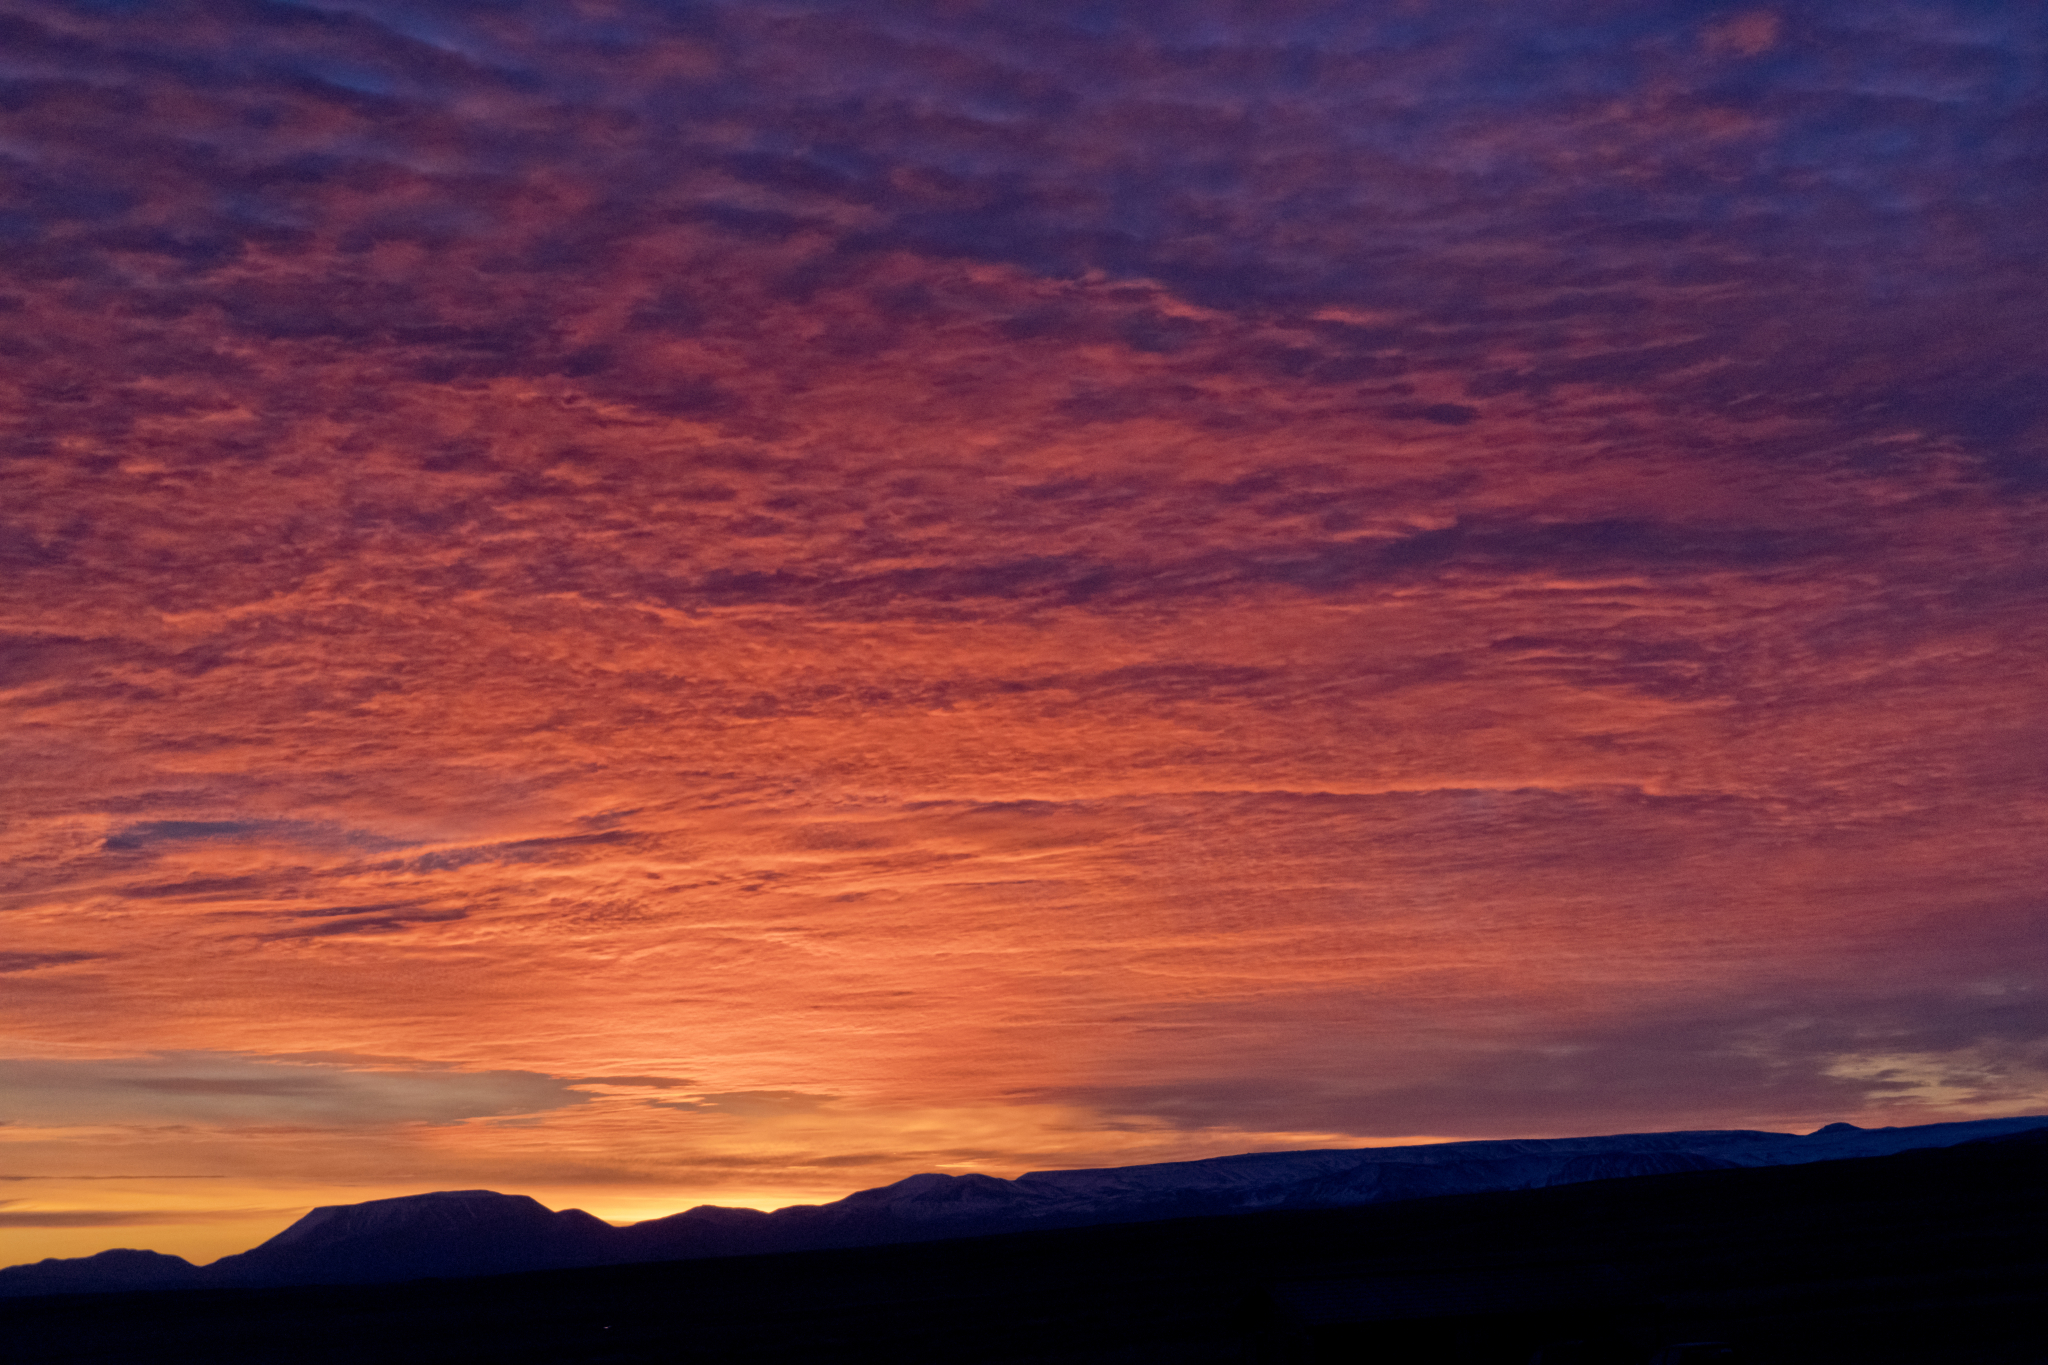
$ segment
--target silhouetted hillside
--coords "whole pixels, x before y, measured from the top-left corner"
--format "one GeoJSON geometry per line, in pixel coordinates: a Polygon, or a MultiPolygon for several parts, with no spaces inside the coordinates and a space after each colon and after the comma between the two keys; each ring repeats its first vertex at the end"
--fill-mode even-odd
{"type": "Polygon", "coordinates": [[[1785,1167],[1706,1170],[1329,1210],[1286,1210],[913,1244],[370,1286],[45,1297],[0,1304],[0,1338],[20,1365],[99,1362],[530,1363],[889,1361],[912,1363],[1312,1362],[1384,1359],[1467,1365],[1569,1365],[1645,1365],[1673,1342],[1720,1342],[1742,1365],[2016,1365],[2048,1359],[2047,1133],[1933,1150],[1785,1167]]]}
{"type": "Polygon", "coordinates": [[[1550,1187],[1670,1172],[1799,1164],[1941,1146],[2048,1126],[2042,1117],[1876,1129],[1837,1123],[1805,1137],[1754,1131],[1695,1131],[1553,1139],[1471,1141],[1400,1147],[1249,1154],[1184,1162],[1032,1173],[1010,1181],[982,1175],[922,1174],[826,1204],[763,1212],[707,1206],[617,1229],[578,1210],[551,1212],[531,1198],[479,1190],[434,1193],[318,1208],[266,1243],[200,1270],[177,1258],[137,1252],[0,1269],[0,1296],[163,1288],[233,1288],[366,1283],[890,1244],[1259,1211],[1341,1208],[1459,1194],[1550,1187]]]}

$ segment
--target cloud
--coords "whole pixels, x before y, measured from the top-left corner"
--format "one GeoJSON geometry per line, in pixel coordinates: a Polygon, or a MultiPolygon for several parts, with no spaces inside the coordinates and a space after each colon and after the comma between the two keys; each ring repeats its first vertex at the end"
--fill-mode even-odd
{"type": "Polygon", "coordinates": [[[1831,1114],[1877,1115],[1892,1125],[2039,1112],[2048,1068],[2048,1005],[2031,989],[2017,997],[1986,994],[1970,987],[1877,994],[1846,983],[1779,1004],[1736,998],[1678,1009],[1627,1003],[1593,1027],[1545,1027],[1513,1039],[1466,1037],[1454,1048],[1427,1053],[1357,1035],[1340,1044],[1305,1049],[1288,1064],[1235,1075],[1186,1076],[1164,1082],[1023,1092],[1020,1099],[1081,1105],[1110,1116],[1194,1129],[1242,1127],[1380,1135],[1437,1132],[1495,1135],[1636,1131],[1652,1127],[1794,1126],[1831,1114]],[[1332,1064],[1347,1046],[1360,1059],[1352,1068],[1332,1064]]]}
{"type": "Polygon", "coordinates": [[[56,951],[52,952],[0,952],[0,974],[24,972],[88,961],[103,960],[110,954],[78,951],[56,951]]]}
{"type": "Polygon", "coordinates": [[[322,919],[321,923],[271,931],[258,937],[269,941],[328,938],[356,935],[402,933],[416,925],[454,922],[468,918],[468,911],[461,908],[402,908],[395,912],[377,913],[378,907],[360,907],[287,912],[299,916],[316,916],[322,919]]]}
{"type": "Polygon", "coordinates": [[[1041,1165],[1388,1136],[1982,1112],[2044,1093],[2037,1082],[2042,711],[2024,667],[2043,647],[2042,27],[2016,8],[1956,3],[1383,5],[496,4],[86,5],[20,0],[0,23],[0,461],[0,705],[5,705],[6,1033],[115,1060],[8,1063],[36,1122],[106,1125],[50,1151],[110,1171],[157,1165],[672,1182],[748,1169],[758,1198],[846,1153],[1041,1165]]]}
{"type": "Polygon", "coordinates": [[[91,1061],[0,1059],[13,1121],[41,1126],[201,1124],[243,1128],[360,1126],[453,1123],[470,1118],[543,1112],[588,1102],[590,1095],[557,1078],[525,1071],[390,1070],[272,1059],[235,1053],[193,1051],[91,1061]]]}
{"type": "Polygon", "coordinates": [[[107,852],[130,853],[161,851],[161,846],[194,843],[283,843],[303,846],[386,849],[404,846],[400,843],[363,831],[347,830],[305,822],[237,819],[233,820],[154,820],[127,825],[108,834],[101,848],[107,852]]]}
{"type": "Polygon", "coordinates": [[[250,1209],[118,1209],[13,1211],[4,1207],[9,1201],[0,1201],[0,1228],[66,1228],[154,1226],[245,1220],[294,1210],[250,1209]]]}
{"type": "Polygon", "coordinates": [[[234,821],[153,821],[131,826],[108,836],[103,848],[109,851],[126,851],[140,849],[154,842],[218,839],[234,839],[247,835],[264,833],[269,827],[268,822],[234,821]]]}

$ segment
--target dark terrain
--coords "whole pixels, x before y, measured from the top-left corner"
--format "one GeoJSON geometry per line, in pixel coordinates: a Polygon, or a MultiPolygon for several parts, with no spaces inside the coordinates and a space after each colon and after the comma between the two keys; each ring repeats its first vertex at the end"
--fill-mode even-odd
{"type": "Polygon", "coordinates": [[[1244,1214],[901,1245],[364,1286],[60,1295],[0,1303],[0,1360],[30,1362],[635,1362],[645,1361],[1160,1362],[1414,1361],[1498,1365],[1645,1365],[1674,1342],[1721,1342],[1743,1365],[2048,1362],[2048,1134],[2034,1133],[1942,1149],[1790,1167],[1709,1170],[1345,1209],[1244,1214]]]}

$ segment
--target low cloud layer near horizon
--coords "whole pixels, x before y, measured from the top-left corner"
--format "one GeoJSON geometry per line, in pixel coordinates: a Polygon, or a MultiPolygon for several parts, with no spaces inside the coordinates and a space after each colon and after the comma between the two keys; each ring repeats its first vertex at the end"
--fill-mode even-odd
{"type": "Polygon", "coordinates": [[[0,821],[5,1166],[46,1176],[224,1176],[223,1209],[270,1189],[556,1188],[667,1202],[796,1202],[931,1169],[1018,1171],[1401,1139],[1926,1121],[2048,1111],[2043,732],[2048,450],[2039,229],[2048,211],[2048,18],[1990,2],[1534,4],[173,3],[0,0],[0,821]]]}

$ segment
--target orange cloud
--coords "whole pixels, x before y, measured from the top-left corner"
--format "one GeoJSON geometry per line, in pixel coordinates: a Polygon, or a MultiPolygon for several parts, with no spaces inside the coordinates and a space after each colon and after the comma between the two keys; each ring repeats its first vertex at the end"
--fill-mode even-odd
{"type": "Polygon", "coordinates": [[[7,490],[0,520],[0,705],[5,707],[0,1063],[28,1098],[0,1142],[47,1190],[8,1213],[22,1259],[161,1215],[198,1249],[314,1204],[487,1184],[619,1216],[830,1197],[922,1170],[1021,1170],[1403,1139],[1978,1116],[2040,1108],[2040,625],[2039,169],[2015,18],[1740,11],[1702,27],[1693,8],[1171,7],[1127,15],[621,4],[610,16],[364,1],[307,13],[27,5],[10,42],[3,273],[7,490]]]}

